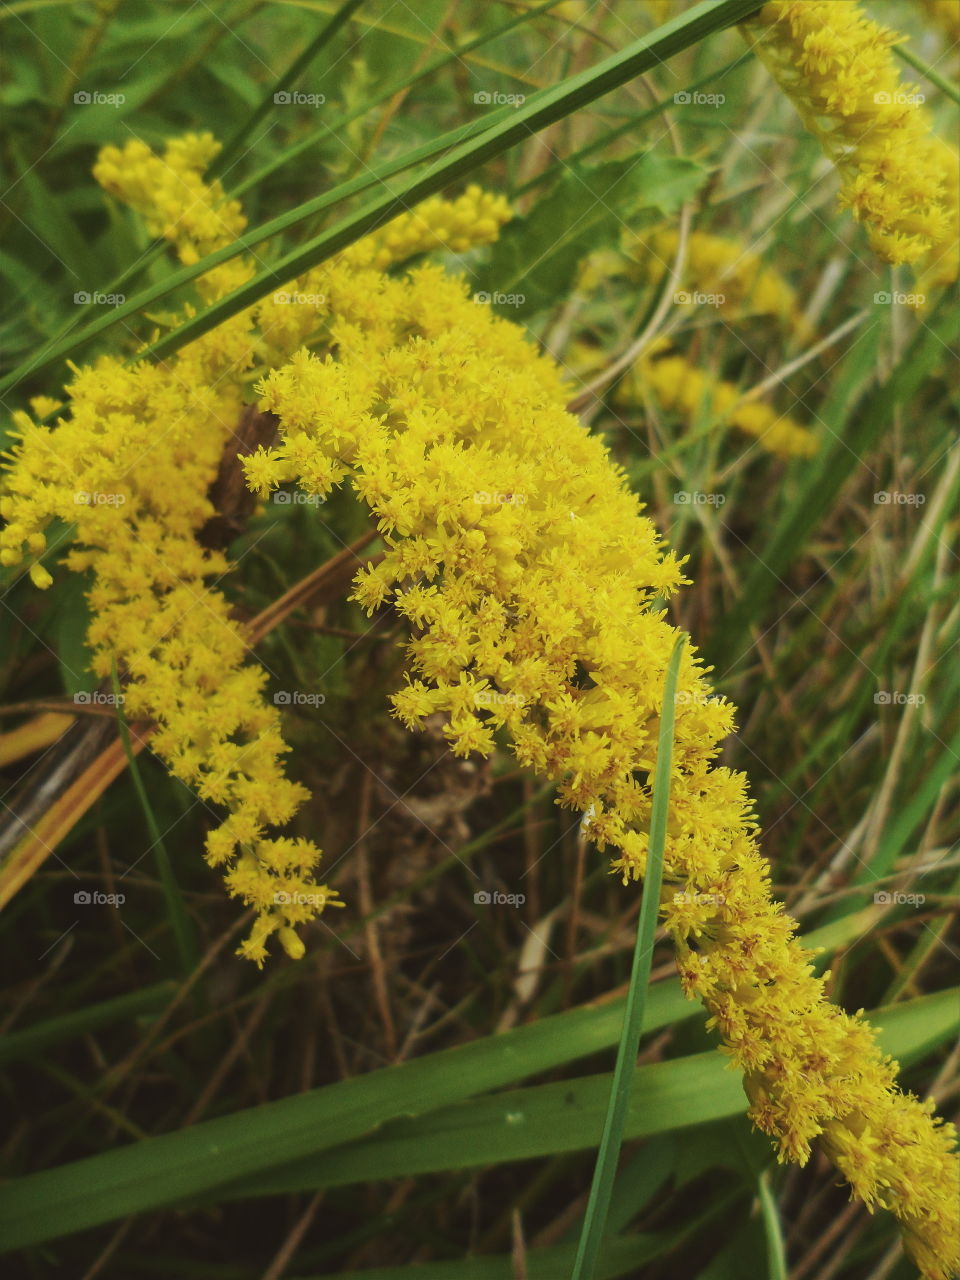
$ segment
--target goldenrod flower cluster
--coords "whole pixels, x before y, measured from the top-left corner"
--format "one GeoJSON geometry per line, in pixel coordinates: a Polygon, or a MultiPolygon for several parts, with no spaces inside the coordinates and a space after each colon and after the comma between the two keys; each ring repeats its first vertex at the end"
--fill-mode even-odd
{"type": "MultiPolygon", "coordinates": [[[[46,548],[45,528],[58,517],[74,527],[64,564],[75,571],[92,570],[90,642],[96,675],[107,678],[115,668],[125,679],[125,712],[130,718],[156,721],[151,747],[206,804],[227,809],[227,818],[207,835],[206,861],[223,869],[228,890],[258,913],[240,953],[262,964],[271,934],[295,958],[305,951],[295,929],[335,902],[336,893],[312,878],[322,851],[309,840],[268,835],[269,828],[286,826],[308,795],[304,788],[284,777],[280,712],[262,696],[267,674],[247,661],[247,639],[211,581],[231,568],[223,555],[202,546],[197,535],[215,511],[206,496],[244,409],[243,389],[253,363],[288,355],[289,343],[335,314],[341,293],[361,294],[393,260],[442,244],[458,251],[493,238],[510,211],[504,200],[472,187],[456,201],[432,200],[421,214],[405,214],[308,277],[292,282],[285,306],[266,300],[189,345],[170,364],[128,366],[105,357],[92,368],[77,369],[67,391],[70,407],[54,428],[40,426],[21,412],[0,508],[8,523],[0,533],[0,564],[17,565],[27,551],[33,583],[46,588],[53,578],[40,559],[46,548]],[[328,294],[329,306],[311,291],[328,294]]],[[[209,135],[191,136],[168,144],[162,161],[137,142],[103,149],[95,175],[142,214],[151,230],[167,237],[185,263],[227,242],[246,225],[238,205],[224,200],[220,183],[204,184],[199,173],[220,148],[209,135]]],[[[199,277],[198,290],[208,300],[227,293],[252,274],[251,259],[241,256],[199,277]]],[[[38,419],[62,405],[43,397],[31,405],[38,419]]]]}
{"type": "MultiPolygon", "coordinates": [[[[798,308],[794,289],[779,271],[765,266],[760,256],[735,238],[694,231],[688,236],[684,272],[676,287],[678,291],[711,296],[720,315],[731,318],[770,315],[803,339],[810,335],[798,308]]],[[[646,232],[629,232],[622,237],[621,248],[629,264],[628,275],[639,280],[653,282],[660,280],[674,260],[679,242],[679,232],[673,228],[659,227],[646,232]]]]}
{"type": "MultiPolygon", "coordinates": [[[[677,635],[661,605],[685,579],[600,439],[564,410],[568,390],[557,367],[529,343],[522,329],[470,299],[467,285],[427,263],[402,276],[385,274],[375,244],[327,263],[295,286],[315,285],[325,301],[284,303],[308,326],[320,323],[321,344],[280,359],[259,385],[260,407],[279,418],[277,443],[243,460],[249,486],[261,494],[294,480],[318,496],[347,480],[372,510],[387,552],[357,575],[354,597],[369,611],[388,604],[410,622],[408,681],[393,697],[394,712],[410,728],[443,711],[453,752],[490,754],[501,730],[521,763],[555,782],[560,803],[581,814],[584,828],[626,883],[644,876],[665,670],[677,635]]],[[[208,579],[229,567],[195,537],[212,510],[205,495],[240,409],[240,374],[219,369],[200,339],[166,367],[125,370],[112,360],[75,373],[70,410],[54,432],[21,419],[23,437],[10,473],[1,546],[6,563],[39,553],[50,517],[77,518],[71,568],[92,567],[98,673],[117,665],[128,677],[128,713],[158,721],[157,751],[210,802],[225,805],[229,816],[208,840],[208,859],[225,866],[230,890],[259,909],[245,953],[260,961],[271,933],[294,955],[303,948],[294,926],[316,912],[294,896],[328,900],[331,891],[311,885],[316,846],[265,834],[265,826],[286,823],[304,796],[277,765],[284,745],[257,670],[244,664],[244,638],[208,579]],[[79,486],[124,497],[121,504],[75,503],[79,486]]],[[[680,670],[662,910],[687,993],[703,1000],[732,1060],[743,1070],[752,1120],[776,1141],[780,1158],[804,1162],[818,1137],[867,1206],[884,1205],[900,1219],[907,1247],[928,1280],[946,1280],[957,1258],[955,1131],[895,1084],[896,1064],[882,1056],[867,1022],[830,1004],[790,921],[773,898],[744,776],[716,763],[735,708],[713,694],[700,659],[688,646],[680,670]]],[[[243,370],[269,344],[248,334],[243,370]]]]}
{"type": "Polygon", "coordinates": [[[655,346],[639,359],[617,387],[616,398],[621,405],[642,405],[646,395],[652,395],[663,409],[677,413],[691,423],[703,416],[715,422],[725,422],[756,439],[768,451],[783,457],[810,457],[818,451],[817,439],[811,430],[791,417],[758,400],[745,401],[742,393],[734,383],[715,378],[679,354],[660,354],[660,346],[655,346]]]}
{"type": "Polygon", "coordinates": [[[205,183],[202,174],[222,148],[210,133],[190,134],[167,142],[162,159],[139,139],[130,140],[123,148],[108,146],[102,149],[93,170],[95,178],[104,189],[138,211],[143,217],[148,231],[175,244],[182,263],[189,264],[236,239],[247,224],[238,201],[226,199],[220,180],[205,183]]]}
{"type": "Polygon", "coordinates": [[[817,137],[841,174],[840,203],[867,226],[871,247],[887,262],[917,264],[956,244],[960,235],[955,178],[955,150],[933,135],[929,116],[917,98],[918,89],[901,81],[890,49],[899,36],[869,19],[855,0],[771,0],[743,26],[746,34],[754,40],[757,53],[795,105],[806,127],[817,137]]]}
{"type": "MultiPolygon", "coordinates": [[[[529,345],[520,329],[470,302],[464,283],[425,265],[403,280],[381,277],[378,288],[339,298],[337,358],[302,351],[263,380],[261,407],[279,415],[279,443],[247,461],[248,482],[260,493],[298,478],[306,491],[323,495],[346,478],[373,511],[388,551],[381,563],[358,574],[355,596],[369,611],[388,603],[411,622],[408,683],[393,698],[395,712],[411,729],[439,710],[448,716],[446,733],[456,754],[492,752],[497,731],[506,729],[518,761],[556,782],[560,804],[579,811],[592,842],[615,851],[614,867],[626,882],[644,875],[660,707],[666,666],[676,634],[655,602],[681,585],[681,572],[599,440],[563,409],[565,393],[558,371],[529,345]]],[[[759,852],[745,777],[714,763],[734,709],[713,695],[696,654],[687,651],[681,669],[662,915],[675,941],[685,990],[704,1000],[732,1058],[744,1072],[752,1120],[778,1143],[780,1159],[804,1162],[818,1136],[868,1207],[884,1205],[900,1218],[908,1248],[926,1276],[944,1280],[957,1250],[954,1131],[895,1085],[896,1065],[883,1057],[866,1022],[830,1004],[789,919],[771,898],[768,866],[759,852]]]]}

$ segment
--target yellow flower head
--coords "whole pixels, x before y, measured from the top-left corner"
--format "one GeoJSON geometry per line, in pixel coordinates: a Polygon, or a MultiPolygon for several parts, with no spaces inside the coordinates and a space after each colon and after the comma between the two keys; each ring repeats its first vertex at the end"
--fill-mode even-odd
{"type": "Polygon", "coordinates": [[[869,19],[855,0],[771,0],[743,26],[757,53],[795,105],[808,129],[816,135],[841,174],[840,203],[867,227],[871,247],[888,262],[916,264],[959,240],[960,226],[951,149],[934,136],[917,88],[901,81],[890,48],[900,37],[869,19]]]}

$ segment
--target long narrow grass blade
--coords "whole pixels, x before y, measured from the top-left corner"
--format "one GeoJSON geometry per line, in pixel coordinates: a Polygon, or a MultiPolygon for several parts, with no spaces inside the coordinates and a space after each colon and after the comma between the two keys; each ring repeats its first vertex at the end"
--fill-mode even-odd
{"type": "Polygon", "coordinates": [[[573,1273],[573,1280],[590,1280],[594,1276],[602,1245],[636,1067],[636,1060],[643,1023],[660,902],[663,860],[669,805],[677,679],[685,638],[682,634],[676,641],[666,672],[654,779],[647,860],[629,991],[607,1113],[573,1273]]]}
{"type": "Polygon", "coordinates": [[[225,171],[244,143],[256,127],[269,113],[275,104],[277,93],[297,83],[301,75],[336,34],[348,21],[365,0],[344,0],[340,7],[315,37],[271,86],[259,105],[225,145],[210,170],[214,176],[225,171]]]}

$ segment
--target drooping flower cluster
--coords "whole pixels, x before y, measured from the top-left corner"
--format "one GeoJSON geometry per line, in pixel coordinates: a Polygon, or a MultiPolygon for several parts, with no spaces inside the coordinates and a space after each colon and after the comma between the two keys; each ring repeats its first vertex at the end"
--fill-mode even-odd
{"type": "Polygon", "coordinates": [[[928,271],[931,285],[956,277],[955,247],[960,239],[956,185],[956,151],[934,135],[918,89],[901,80],[890,49],[899,36],[871,20],[854,0],[770,0],[742,26],[757,53],[795,105],[806,127],[818,138],[841,175],[840,203],[867,226],[871,247],[888,262],[913,264],[928,271]]]}
{"type": "MultiPolygon", "coordinates": [[[[556,782],[560,804],[582,812],[591,840],[615,851],[614,866],[626,882],[644,875],[660,707],[666,666],[676,634],[657,603],[682,583],[681,571],[600,442],[563,409],[565,394],[557,369],[530,346],[519,328],[470,303],[464,284],[426,265],[402,281],[381,277],[375,291],[337,299],[336,358],[303,351],[263,381],[261,406],[280,418],[279,443],[246,462],[248,482],[261,493],[298,478],[306,491],[322,494],[347,478],[376,516],[388,552],[379,564],[358,574],[355,596],[369,611],[389,602],[411,625],[408,684],[394,696],[395,713],[411,728],[441,710],[454,753],[491,752],[496,731],[506,729],[519,762],[556,782]]],[[[866,1205],[888,1207],[900,1220],[907,1246],[926,1277],[946,1280],[957,1250],[955,1133],[922,1102],[896,1089],[896,1064],[882,1056],[868,1023],[831,1005],[789,918],[771,897],[768,866],[759,852],[745,778],[714,762],[734,709],[713,695],[696,655],[687,650],[681,668],[662,914],[677,946],[684,989],[702,999],[745,1081],[753,1121],[776,1140],[780,1158],[804,1162],[818,1136],[866,1205]]]]}
{"type": "Polygon", "coordinates": [[[680,354],[664,354],[655,344],[633,367],[618,386],[616,398],[621,405],[642,405],[649,394],[663,409],[681,415],[686,421],[695,422],[698,417],[716,422],[724,422],[753,437],[768,451],[783,457],[810,457],[818,451],[817,439],[811,430],[786,414],[779,414],[773,407],[759,400],[745,401],[742,393],[734,383],[715,378],[680,354]]]}
{"type": "MultiPolygon", "coordinates": [[[[1,500],[0,564],[20,564],[26,551],[34,584],[46,588],[53,580],[42,560],[50,521],[60,518],[74,527],[64,564],[76,571],[92,570],[90,642],[96,676],[123,676],[127,717],[156,722],[151,747],[206,805],[227,809],[227,816],[206,838],[206,859],[223,870],[228,890],[258,913],[240,953],[262,964],[271,934],[295,958],[305,951],[296,929],[336,900],[336,892],[313,881],[321,850],[311,841],[269,834],[269,828],[287,825],[308,794],[283,774],[280,713],[264,696],[266,673],[248,660],[248,639],[211,581],[231,568],[223,554],[204,545],[198,535],[215,512],[207,494],[240,423],[251,365],[284,357],[312,330],[329,328],[340,293],[361,298],[384,264],[442,243],[458,251],[491,239],[510,212],[504,200],[472,188],[456,201],[430,200],[424,214],[405,214],[307,277],[291,283],[282,305],[274,298],[247,309],[161,366],[133,365],[105,356],[93,368],[78,369],[66,392],[69,403],[55,427],[42,426],[21,412],[1,500]]],[[[95,172],[116,196],[128,200],[188,263],[227,242],[246,225],[238,205],[225,201],[219,183],[204,185],[199,172],[219,148],[208,134],[169,143],[162,161],[137,142],[104,149],[95,172]]],[[[254,265],[243,255],[207,272],[197,281],[201,298],[212,301],[250,277],[254,265]]],[[[43,398],[32,405],[37,418],[64,406],[43,398]]]]}

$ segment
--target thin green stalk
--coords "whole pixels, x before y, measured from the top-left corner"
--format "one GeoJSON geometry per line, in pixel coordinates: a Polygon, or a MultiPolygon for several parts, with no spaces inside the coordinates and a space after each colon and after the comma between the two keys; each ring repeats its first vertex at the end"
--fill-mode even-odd
{"type": "Polygon", "coordinates": [[[271,110],[275,104],[275,94],[296,83],[302,73],[342,27],[349,21],[355,11],[363,4],[365,0],[345,0],[316,36],[271,86],[261,103],[227,142],[211,167],[211,177],[222,173],[235,156],[249,135],[271,110]]]}
{"type": "Polygon", "coordinates": [[[894,52],[905,62],[920,73],[932,84],[955,103],[960,104],[960,88],[938,72],[906,45],[894,45],[894,52]]]}
{"type": "Polygon", "coordinates": [[[660,902],[664,850],[669,806],[676,690],[679,666],[686,637],[680,634],[675,644],[666,672],[653,790],[647,860],[630,984],[609,1102],[573,1274],[572,1280],[589,1280],[594,1274],[601,1249],[624,1131],[644,1016],[660,902]]]}
{"type": "Polygon", "coordinates": [[[778,1208],[769,1183],[769,1171],[765,1170],[758,1178],[757,1187],[767,1246],[769,1280],[787,1280],[788,1274],[784,1244],[778,1208]]]}
{"type": "Polygon", "coordinates": [[[144,814],[151,842],[182,969],[186,977],[193,973],[200,960],[195,935],[184,907],[169,855],[162,838],[142,777],[136,757],[132,750],[129,730],[122,707],[122,693],[114,664],[111,674],[120,734],[130,774],[144,814]]]}

